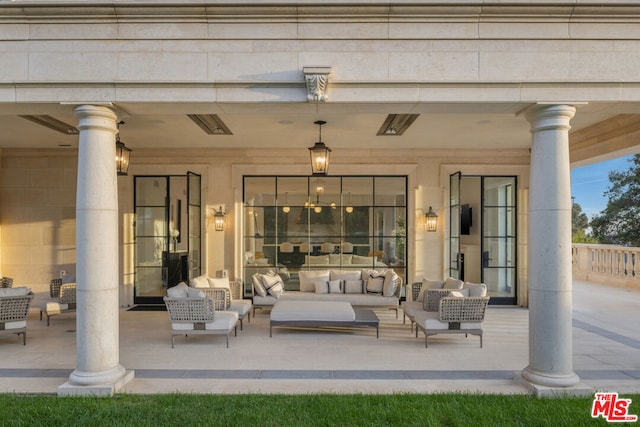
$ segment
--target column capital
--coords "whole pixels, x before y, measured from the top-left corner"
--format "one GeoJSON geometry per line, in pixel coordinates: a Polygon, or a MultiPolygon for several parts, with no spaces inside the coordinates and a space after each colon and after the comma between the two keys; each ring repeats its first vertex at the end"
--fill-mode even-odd
{"type": "Polygon", "coordinates": [[[545,130],[569,130],[570,126],[569,122],[574,116],[576,111],[576,107],[572,105],[562,104],[544,105],[546,104],[539,104],[527,110],[525,114],[526,119],[531,123],[531,131],[533,132],[545,130]]]}
{"type": "Polygon", "coordinates": [[[81,130],[87,130],[91,129],[109,131],[117,134],[117,115],[111,108],[103,106],[91,105],[81,105],[73,109],[74,113],[79,120],[78,129],[81,130]]]}

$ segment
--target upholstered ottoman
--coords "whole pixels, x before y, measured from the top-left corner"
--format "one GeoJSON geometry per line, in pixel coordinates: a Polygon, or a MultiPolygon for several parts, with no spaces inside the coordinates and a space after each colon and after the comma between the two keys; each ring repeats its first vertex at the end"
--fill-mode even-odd
{"type": "Polygon", "coordinates": [[[354,310],[350,303],[342,301],[305,301],[279,300],[274,306],[271,311],[270,318],[270,338],[272,335],[272,327],[277,326],[343,326],[352,327],[367,326],[376,328],[376,336],[379,337],[379,320],[372,310],[354,310]]]}

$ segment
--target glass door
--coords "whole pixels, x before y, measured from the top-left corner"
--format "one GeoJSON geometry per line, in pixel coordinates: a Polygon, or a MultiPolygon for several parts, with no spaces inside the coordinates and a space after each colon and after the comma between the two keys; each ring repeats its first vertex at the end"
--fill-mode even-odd
{"type": "Polygon", "coordinates": [[[487,284],[489,294],[492,298],[492,304],[516,304],[516,279],[517,275],[516,254],[517,249],[516,198],[516,177],[483,177],[482,182],[482,257],[482,272],[483,282],[487,284]]]}
{"type": "Polygon", "coordinates": [[[135,250],[135,271],[134,304],[162,304],[167,289],[200,274],[201,268],[201,180],[198,174],[188,173],[188,175],[156,176],[134,176],[135,250]]]}
{"type": "Polygon", "coordinates": [[[461,259],[460,246],[460,224],[461,220],[460,209],[460,190],[461,172],[457,172],[450,175],[450,204],[449,208],[450,244],[450,250],[449,259],[450,264],[449,273],[450,277],[458,278],[462,279],[461,259]]]}
{"type": "Polygon", "coordinates": [[[163,257],[169,249],[170,243],[168,206],[166,202],[169,189],[169,176],[135,176],[134,181],[135,221],[135,272],[134,303],[155,303],[165,295],[167,280],[167,269],[163,257]]]}
{"type": "Polygon", "coordinates": [[[201,213],[201,176],[191,172],[187,172],[187,179],[188,233],[189,238],[188,245],[188,276],[185,280],[200,276],[201,274],[201,232],[202,228],[201,213]]]}

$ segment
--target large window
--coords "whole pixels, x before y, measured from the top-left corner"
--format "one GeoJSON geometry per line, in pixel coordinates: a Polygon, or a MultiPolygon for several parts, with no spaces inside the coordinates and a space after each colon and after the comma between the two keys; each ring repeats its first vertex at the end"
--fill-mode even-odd
{"type": "Polygon", "coordinates": [[[341,177],[259,176],[246,176],[244,180],[244,277],[248,292],[253,273],[273,270],[282,276],[286,289],[295,290],[299,288],[298,273],[301,269],[357,269],[368,268],[381,270],[392,268],[406,280],[406,222],[407,218],[406,197],[406,176],[345,176],[341,177]]]}

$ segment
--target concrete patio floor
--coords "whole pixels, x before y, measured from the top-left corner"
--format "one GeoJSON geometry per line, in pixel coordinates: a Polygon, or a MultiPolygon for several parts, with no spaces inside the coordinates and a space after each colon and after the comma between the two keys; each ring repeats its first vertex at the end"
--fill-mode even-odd
{"type": "MultiPolygon", "coordinates": [[[[176,337],[176,347],[171,349],[169,320],[166,312],[120,310],[120,362],[126,369],[135,371],[135,378],[126,385],[125,392],[146,394],[175,392],[194,393],[401,393],[470,392],[518,394],[528,393],[513,374],[528,365],[528,311],[522,308],[490,306],[484,324],[484,348],[480,348],[478,336],[444,335],[430,337],[427,350],[422,333],[417,340],[406,325],[390,311],[377,311],[380,321],[380,338],[376,340],[374,328],[333,330],[274,328],[273,338],[269,338],[268,311],[259,312],[236,336],[230,338],[230,347],[226,349],[224,336],[206,336],[176,337]]],[[[584,282],[574,281],[573,333],[574,345],[574,369],[582,379],[582,385],[597,390],[615,391],[621,393],[640,393],[640,291],[584,282]]],[[[21,344],[21,337],[1,336],[0,393],[57,393],[57,387],[66,381],[75,366],[75,314],[71,313],[53,317],[49,328],[40,320],[37,300],[30,313],[26,347],[21,344]]]]}

